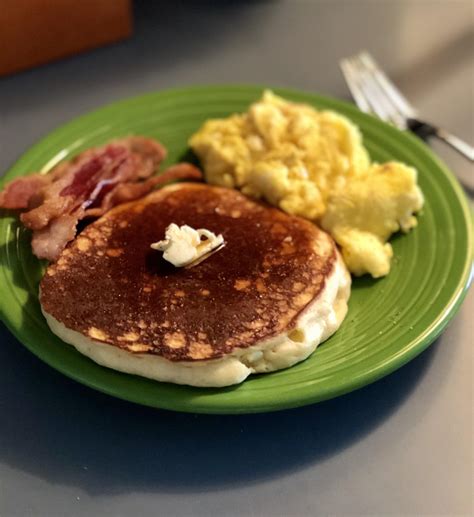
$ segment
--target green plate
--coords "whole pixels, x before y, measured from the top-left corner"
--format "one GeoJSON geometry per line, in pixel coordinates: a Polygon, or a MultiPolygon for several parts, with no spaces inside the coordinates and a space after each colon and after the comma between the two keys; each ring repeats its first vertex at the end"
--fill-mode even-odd
{"type": "MultiPolygon", "coordinates": [[[[275,92],[287,98],[338,111],[353,120],[362,130],[365,143],[373,159],[379,161],[400,160],[416,167],[426,203],[417,228],[407,235],[397,235],[392,240],[395,255],[391,274],[380,280],[364,278],[354,280],[348,316],[337,333],[304,362],[287,370],[250,378],[240,386],[223,389],[201,389],[156,382],[101,367],[62,342],[50,332],[41,313],[37,293],[44,265],[31,255],[28,234],[11,214],[4,212],[0,224],[0,308],[2,318],[11,331],[28,349],[54,368],[74,379],[102,392],[145,405],[181,411],[212,413],[242,413],[270,411],[300,406],[331,398],[361,387],[390,373],[415,357],[439,335],[459,307],[468,287],[472,263],[472,235],[470,211],[461,189],[449,171],[417,138],[386,125],[343,102],[307,93],[275,88],[275,92]]],[[[75,120],[53,132],[29,150],[8,172],[3,180],[50,167],[59,160],[116,137],[132,133],[149,135],[162,141],[169,150],[169,162],[176,162],[188,153],[187,138],[207,119],[242,111],[262,93],[262,86],[212,86],[180,89],[149,94],[112,104],[75,120]]]]}

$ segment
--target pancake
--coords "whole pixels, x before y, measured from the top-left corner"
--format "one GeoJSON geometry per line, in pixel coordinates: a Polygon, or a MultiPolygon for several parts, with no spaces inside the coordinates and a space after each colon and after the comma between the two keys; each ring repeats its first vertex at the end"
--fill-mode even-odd
{"type": "Polygon", "coordinates": [[[345,316],[350,289],[350,277],[331,237],[311,223],[249,199],[234,190],[198,184],[182,183],[161,189],[138,201],[118,206],[90,225],[63,251],[59,259],[48,267],[40,286],[40,300],[43,312],[52,331],[79,351],[103,366],[161,381],[198,386],[220,387],[240,383],[250,374],[268,372],[291,366],[307,358],[319,343],[336,331],[345,316]],[[171,223],[207,229],[224,237],[226,246],[193,268],[176,268],[164,260],[161,253],[150,248],[150,244],[160,240],[171,223]]]}

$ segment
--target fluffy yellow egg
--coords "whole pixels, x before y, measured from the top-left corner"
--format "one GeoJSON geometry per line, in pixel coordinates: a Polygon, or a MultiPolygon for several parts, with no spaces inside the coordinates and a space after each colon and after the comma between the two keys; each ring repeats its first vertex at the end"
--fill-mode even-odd
{"type": "Polygon", "coordinates": [[[289,102],[266,90],[261,100],[252,104],[246,113],[233,115],[224,119],[209,120],[190,138],[190,145],[201,161],[208,183],[240,189],[244,194],[263,199],[289,213],[307,218],[321,224],[339,244],[349,269],[356,275],[368,273],[375,277],[386,275],[389,271],[393,251],[387,241],[392,233],[400,230],[407,231],[417,223],[413,214],[423,206],[423,197],[416,183],[416,170],[399,163],[372,164],[358,128],[345,117],[331,111],[319,111],[308,105],[289,102]]]}

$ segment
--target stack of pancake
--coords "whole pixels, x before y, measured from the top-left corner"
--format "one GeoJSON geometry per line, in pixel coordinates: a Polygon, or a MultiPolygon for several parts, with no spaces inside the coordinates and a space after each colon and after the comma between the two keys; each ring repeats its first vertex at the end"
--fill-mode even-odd
{"type": "Polygon", "coordinates": [[[350,277],[332,239],[312,223],[247,198],[235,190],[190,183],[182,183],[163,188],[137,201],[118,206],[87,227],[48,268],[40,286],[40,299],[43,312],[53,332],[99,364],[121,371],[162,381],[199,386],[219,387],[240,383],[251,374],[269,372],[291,366],[307,358],[319,344],[336,331],[345,316],[350,292],[350,277]],[[226,246],[194,267],[176,268],[164,260],[161,253],[150,248],[150,244],[160,240],[171,223],[207,229],[224,237],[226,246]]]}

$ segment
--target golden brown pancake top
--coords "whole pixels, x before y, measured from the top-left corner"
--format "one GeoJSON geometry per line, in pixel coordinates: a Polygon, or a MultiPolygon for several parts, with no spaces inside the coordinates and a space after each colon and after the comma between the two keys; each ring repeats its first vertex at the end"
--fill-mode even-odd
{"type": "Polygon", "coordinates": [[[195,184],[182,184],[159,190],[141,200],[117,207],[89,226],[65,249],[57,262],[49,266],[41,283],[41,303],[44,310],[67,327],[97,341],[107,343],[135,353],[155,354],[173,361],[193,361],[219,358],[238,348],[246,348],[262,340],[293,329],[298,316],[320,293],[334,265],[336,256],[335,245],[330,237],[311,223],[249,199],[234,190],[195,184]],[[208,229],[224,236],[226,246],[196,266],[188,269],[175,267],[163,259],[161,252],[150,249],[150,244],[163,238],[167,227],[170,223],[208,229]]]}

